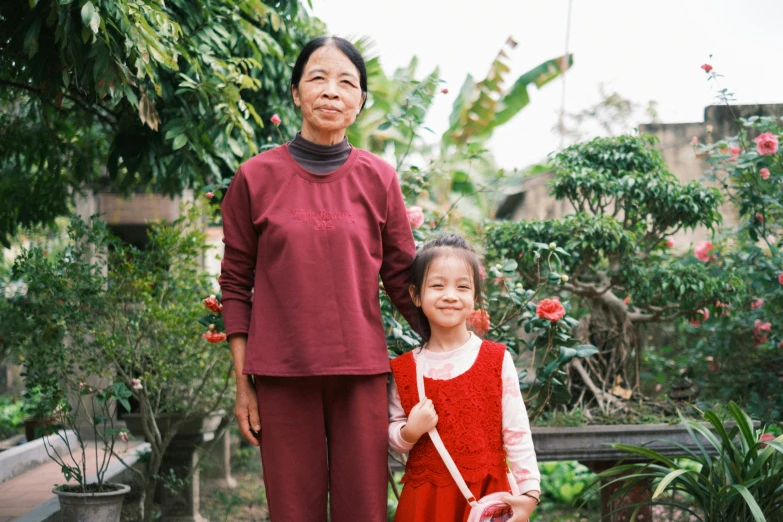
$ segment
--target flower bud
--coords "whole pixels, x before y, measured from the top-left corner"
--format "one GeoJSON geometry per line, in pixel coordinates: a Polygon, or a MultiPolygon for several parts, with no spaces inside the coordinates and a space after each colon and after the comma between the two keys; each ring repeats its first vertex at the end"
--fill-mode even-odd
{"type": "Polygon", "coordinates": [[[560,279],[562,283],[566,283],[569,279],[570,278],[566,275],[561,275],[560,279]]]}
{"type": "Polygon", "coordinates": [[[548,244],[550,250],[553,250],[557,248],[557,246],[555,242],[552,242],[548,244]]]}

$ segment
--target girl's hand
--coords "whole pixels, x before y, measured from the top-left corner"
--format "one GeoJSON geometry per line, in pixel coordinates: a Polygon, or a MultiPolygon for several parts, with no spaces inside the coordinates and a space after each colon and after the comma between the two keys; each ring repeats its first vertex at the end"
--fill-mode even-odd
{"type": "Polygon", "coordinates": [[[401,435],[404,440],[410,443],[414,443],[418,441],[421,436],[435,427],[438,421],[438,417],[431,399],[425,399],[413,407],[408,417],[406,425],[401,429],[401,435]]]}
{"type": "Polygon", "coordinates": [[[249,379],[242,377],[237,380],[237,388],[234,415],[238,422],[239,429],[243,437],[257,448],[260,444],[260,432],[261,428],[256,391],[249,379]]]}
{"type": "Polygon", "coordinates": [[[518,495],[516,496],[508,495],[500,500],[512,507],[513,515],[507,522],[528,522],[529,519],[537,504],[536,500],[526,495],[518,495]]]}

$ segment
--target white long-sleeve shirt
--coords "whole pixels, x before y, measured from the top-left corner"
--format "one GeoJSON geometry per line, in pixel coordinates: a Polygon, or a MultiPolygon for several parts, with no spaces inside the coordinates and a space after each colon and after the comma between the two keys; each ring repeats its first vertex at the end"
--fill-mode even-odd
{"type": "MultiPolygon", "coordinates": [[[[517,373],[510,353],[506,352],[502,366],[502,434],[509,465],[521,492],[540,491],[540,478],[526,409],[521,395],[517,373]]],[[[417,365],[422,364],[425,377],[437,380],[448,380],[462,374],[472,366],[478,355],[482,340],[472,333],[469,341],[464,345],[454,350],[446,352],[434,352],[426,349],[414,350],[413,355],[417,365]]],[[[392,449],[400,453],[409,452],[414,446],[403,439],[400,432],[408,419],[402,406],[396,383],[393,376],[389,388],[389,444],[392,449]]]]}

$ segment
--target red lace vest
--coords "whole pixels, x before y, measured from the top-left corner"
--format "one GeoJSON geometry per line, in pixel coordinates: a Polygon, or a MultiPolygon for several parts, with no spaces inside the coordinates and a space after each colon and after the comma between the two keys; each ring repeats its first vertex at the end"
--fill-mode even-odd
{"type": "MultiPolygon", "coordinates": [[[[465,373],[448,380],[435,380],[425,377],[424,382],[427,397],[433,401],[438,417],[438,432],[466,482],[482,480],[489,474],[501,479],[506,473],[506,455],[502,438],[502,367],[505,350],[504,345],[484,340],[474,363],[465,373]]],[[[427,482],[446,487],[454,482],[428,434],[424,434],[410,452],[402,482],[417,486],[427,482]]],[[[416,381],[415,361],[411,352],[390,361],[403,408],[406,414],[419,402],[416,381]]]]}

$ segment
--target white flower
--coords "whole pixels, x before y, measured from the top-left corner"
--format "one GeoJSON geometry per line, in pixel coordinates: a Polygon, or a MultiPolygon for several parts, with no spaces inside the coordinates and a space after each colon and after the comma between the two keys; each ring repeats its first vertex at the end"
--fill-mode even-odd
{"type": "Polygon", "coordinates": [[[11,299],[17,297],[23,297],[27,295],[28,289],[27,285],[23,281],[19,280],[20,281],[10,282],[5,286],[4,290],[4,294],[6,299],[11,299]]]}
{"type": "Polygon", "coordinates": [[[141,390],[143,387],[142,383],[141,383],[140,379],[134,378],[135,379],[131,379],[132,389],[135,391],[141,390]]]}

